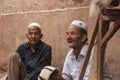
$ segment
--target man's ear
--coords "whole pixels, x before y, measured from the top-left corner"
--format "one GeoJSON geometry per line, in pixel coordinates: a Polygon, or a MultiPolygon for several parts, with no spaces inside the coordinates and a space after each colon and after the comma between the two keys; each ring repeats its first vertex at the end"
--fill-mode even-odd
{"type": "Polygon", "coordinates": [[[86,38],[87,40],[87,36],[88,35],[84,34],[83,33],[81,41],[84,42],[85,42],[86,38]]]}
{"type": "Polygon", "coordinates": [[[40,34],[40,39],[42,39],[43,35],[44,34],[40,34]]]}

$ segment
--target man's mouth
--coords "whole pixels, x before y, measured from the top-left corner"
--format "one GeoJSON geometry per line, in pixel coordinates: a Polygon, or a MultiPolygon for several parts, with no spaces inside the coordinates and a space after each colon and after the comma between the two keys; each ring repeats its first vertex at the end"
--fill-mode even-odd
{"type": "Polygon", "coordinates": [[[35,39],[31,39],[31,41],[37,41],[35,39]]]}
{"type": "Polygon", "coordinates": [[[73,41],[72,40],[68,40],[68,43],[72,43],[73,41]]]}

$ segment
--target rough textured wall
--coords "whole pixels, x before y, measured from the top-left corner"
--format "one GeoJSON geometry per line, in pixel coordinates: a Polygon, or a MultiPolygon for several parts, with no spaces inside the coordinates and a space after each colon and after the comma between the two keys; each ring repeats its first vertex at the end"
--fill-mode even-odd
{"type": "Polygon", "coordinates": [[[0,0],[0,9],[1,13],[5,14],[8,13],[13,13],[22,12],[37,11],[44,10],[59,9],[68,8],[81,6],[85,6],[89,4],[89,1],[85,0],[0,0]]]}
{"type": "MultiPolygon", "coordinates": [[[[25,29],[23,28],[26,27],[30,21],[34,20],[39,22],[42,24],[41,20],[45,21],[46,24],[46,22],[50,25],[45,24],[45,25],[50,26],[53,24],[56,27],[52,30],[47,32],[54,32],[52,31],[56,29],[60,29],[56,26],[62,26],[65,24],[63,23],[59,25],[57,24],[61,22],[55,22],[57,21],[53,22],[54,21],[53,19],[57,20],[55,19],[58,17],[56,16],[61,17],[64,13],[63,12],[65,11],[62,11],[62,15],[53,15],[58,12],[60,11],[54,12],[55,11],[54,10],[59,9],[65,9],[74,7],[78,7],[86,5],[86,6],[90,3],[86,0],[84,0],[84,3],[83,0],[0,0],[0,23],[1,21],[0,28],[0,32],[1,30],[0,37],[0,42],[1,40],[0,47],[0,56],[3,56],[1,57],[0,58],[0,77],[3,72],[6,72],[7,66],[6,66],[7,64],[8,56],[10,52],[15,51],[16,47],[21,43],[26,40],[25,33],[25,32],[21,31],[25,29]],[[53,17],[49,19],[50,14],[46,15],[40,15],[45,17],[43,18],[40,17],[38,20],[35,18],[38,17],[38,14],[35,15],[36,17],[32,17],[30,16],[30,19],[26,18],[27,15],[31,13],[32,16],[34,12],[35,13],[40,11],[43,11],[43,13],[40,12],[42,14],[46,13],[46,14],[50,12],[50,13],[54,14],[51,16],[53,17]],[[50,11],[46,12],[46,10],[53,10],[53,11],[50,11]],[[19,14],[21,16],[15,16],[19,14]],[[20,31],[21,33],[18,32],[20,31]],[[24,14],[24,18],[23,16],[24,14]],[[17,20],[18,19],[20,20],[17,20]]],[[[53,48],[53,55],[58,55],[57,59],[59,56],[60,58],[61,53],[58,51],[62,50],[60,49],[53,48]],[[57,53],[56,52],[55,54],[56,50],[58,50],[57,53]]],[[[62,36],[58,39],[61,41],[64,40],[62,35],[60,35],[65,33],[59,33],[59,36],[62,36]]],[[[55,39],[56,36],[54,37],[52,37],[54,41],[57,41],[57,44],[60,44],[58,40],[55,39]]],[[[45,33],[43,39],[46,37],[47,30],[43,33],[45,33]]],[[[56,30],[59,31],[55,33],[52,33],[52,35],[57,35],[55,34],[59,32],[60,32],[60,30],[56,30]]],[[[51,44],[56,46],[54,47],[60,47],[56,45],[56,43],[51,44]]],[[[55,61],[57,62],[53,57],[53,65],[55,61]]],[[[47,38],[47,40],[48,42],[52,40],[47,38]]],[[[70,15],[72,14],[65,13],[67,16],[67,14],[70,15]]],[[[61,18],[61,21],[63,21],[63,18],[61,18]]],[[[51,36],[47,36],[50,38],[51,38],[51,36]]],[[[65,50],[67,50],[66,47],[65,50]]],[[[63,48],[62,49],[64,52],[63,48]]],[[[64,56],[66,55],[61,55],[64,56]]],[[[67,20],[66,22],[68,22],[67,20]]],[[[60,66],[62,66],[61,64],[60,66]]]]}
{"type": "Polygon", "coordinates": [[[38,12],[22,13],[17,14],[1,15],[0,22],[1,23],[0,26],[1,26],[0,29],[1,33],[0,34],[1,38],[0,39],[1,43],[0,44],[0,56],[2,56],[2,61],[1,63],[7,62],[8,55],[13,51],[15,51],[16,47],[18,47],[19,44],[25,42],[23,41],[27,41],[25,35],[27,27],[28,24],[33,21],[38,22],[42,25],[43,32],[44,36],[43,37],[43,41],[44,41],[51,45],[52,47],[53,56],[52,65],[57,67],[61,70],[63,65],[64,59],[68,51],[68,48],[66,42],[66,29],[71,21],[74,19],[80,19],[87,22],[88,24],[88,20],[84,20],[88,17],[88,8],[74,8],[72,9],[66,9],[58,10],[42,11],[38,12]],[[85,14],[82,14],[83,13],[85,14]]]}
{"type": "MultiPolygon", "coordinates": [[[[89,39],[91,38],[91,34],[93,30],[95,22],[95,20],[93,17],[92,19],[88,18],[88,8],[84,8],[87,6],[89,6],[89,2],[92,0],[0,0],[0,45],[0,74],[6,71],[7,66],[8,55],[17,48],[17,46],[27,40],[25,36],[25,31],[29,22],[35,21],[40,22],[43,27],[43,33],[44,35],[43,40],[52,46],[53,53],[53,57],[52,64],[57,67],[58,67],[61,71],[64,60],[64,59],[69,49],[67,48],[66,37],[66,29],[70,22],[74,19],[80,19],[86,22],[89,26],[89,39]],[[68,9],[71,8],[72,8],[74,9],[68,9]],[[77,7],[75,8],[72,7],[77,7]]],[[[107,48],[106,55],[108,59],[110,67],[111,72],[113,77],[113,80],[119,80],[120,70],[120,64],[119,58],[120,54],[120,47],[118,43],[119,43],[120,39],[120,30],[119,30],[110,41],[107,48]]]]}

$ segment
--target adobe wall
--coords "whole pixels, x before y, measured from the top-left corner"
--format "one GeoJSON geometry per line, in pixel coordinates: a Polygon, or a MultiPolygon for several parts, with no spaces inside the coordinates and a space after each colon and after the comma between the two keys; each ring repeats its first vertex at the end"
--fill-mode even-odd
{"type": "MultiPolygon", "coordinates": [[[[88,15],[89,11],[89,2],[86,0],[82,3],[79,2],[83,0],[79,0],[35,0],[0,0],[0,14],[1,12],[0,19],[0,64],[0,73],[3,73],[7,68],[7,63],[8,57],[11,52],[15,51],[19,44],[23,43],[23,42],[27,41],[25,34],[26,34],[27,25],[31,22],[34,21],[38,22],[42,25],[43,33],[44,35],[42,40],[52,46],[53,53],[52,57],[53,57],[52,61],[52,65],[58,67],[61,71],[65,57],[69,49],[67,46],[66,37],[66,29],[71,21],[74,19],[79,19],[84,21],[89,25],[88,30],[89,28],[89,40],[91,37],[91,35],[93,31],[94,25],[95,27],[96,18],[92,18],[90,19],[88,15]]],[[[110,41],[107,48],[106,55],[107,58],[109,63],[111,72],[114,80],[118,80],[119,79],[120,71],[120,62],[119,58],[120,54],[120,47],[119,43],[120,39],[120,30],[119,30],[110,41]]]]}
{"type": "MultiPolygon", "coordinates": [[[[68,9],[44,11],[32,12],[15,14],[1,15],[0,22],[1,23],[0,26],[1,26],[0,31],[1,32],[0,35],[1,39],[0,37],[1,44],[0,42],[0,56],[2,56],[2,62],[0,63],[5,63],[3,62],[7,61],[8,55],[13,51],[15,51],[19,44],[25,42],[23,41],[27,41],[25,34],[26,34],[27,25],[31,22],[38,22],[42,25],[43,33],[44,35],[42,40],[46,42],[52,46],[53,54],[53,61],[52,59],[53,66],[59,67],[61,69],[63,65],[64,59],[68,50],[68,48],[66,42],[66,29],[71,21],[74,19],[80,19],[84,21],[86,16],[87,19],[88,15],[88,8],[74,8],[72,9],[68,9]],[[84,12],[84,14],[81,13],[84,12]]],[[[89,21],[87,20],[86,20],[87,23],[89,21]]]]}

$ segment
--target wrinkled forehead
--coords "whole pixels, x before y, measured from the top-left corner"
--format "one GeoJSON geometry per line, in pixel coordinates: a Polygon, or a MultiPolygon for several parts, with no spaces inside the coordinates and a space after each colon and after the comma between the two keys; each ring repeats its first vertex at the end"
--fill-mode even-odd
{"type": "Polygon", "coordinates": [[[71,25],[71,26],[68,27],[66,31],[67,32],[71,32],[72,31],[76,32],[80,32],[80,28],[76,26],[71,25]]]}
{"type": "Polygon", "coordinates": [[[28,27],[28,29],[40,29],[40,28],[36,26],[31,26],[33,27],[28,27]]]}
{"type": "Polygon", "coordinates": [[[28,28],[28,32],[31,31],[41,32],[41,29],[35,26],[30,27],[28,28]]]}
{"type": "Polygon", "coordinates": [[[28,28],[33,27],[37,27],[41,29],[40,23],[39,25],[37,22],[33,22],[34,23],[30,23],[28,26],[28,28]]]}

